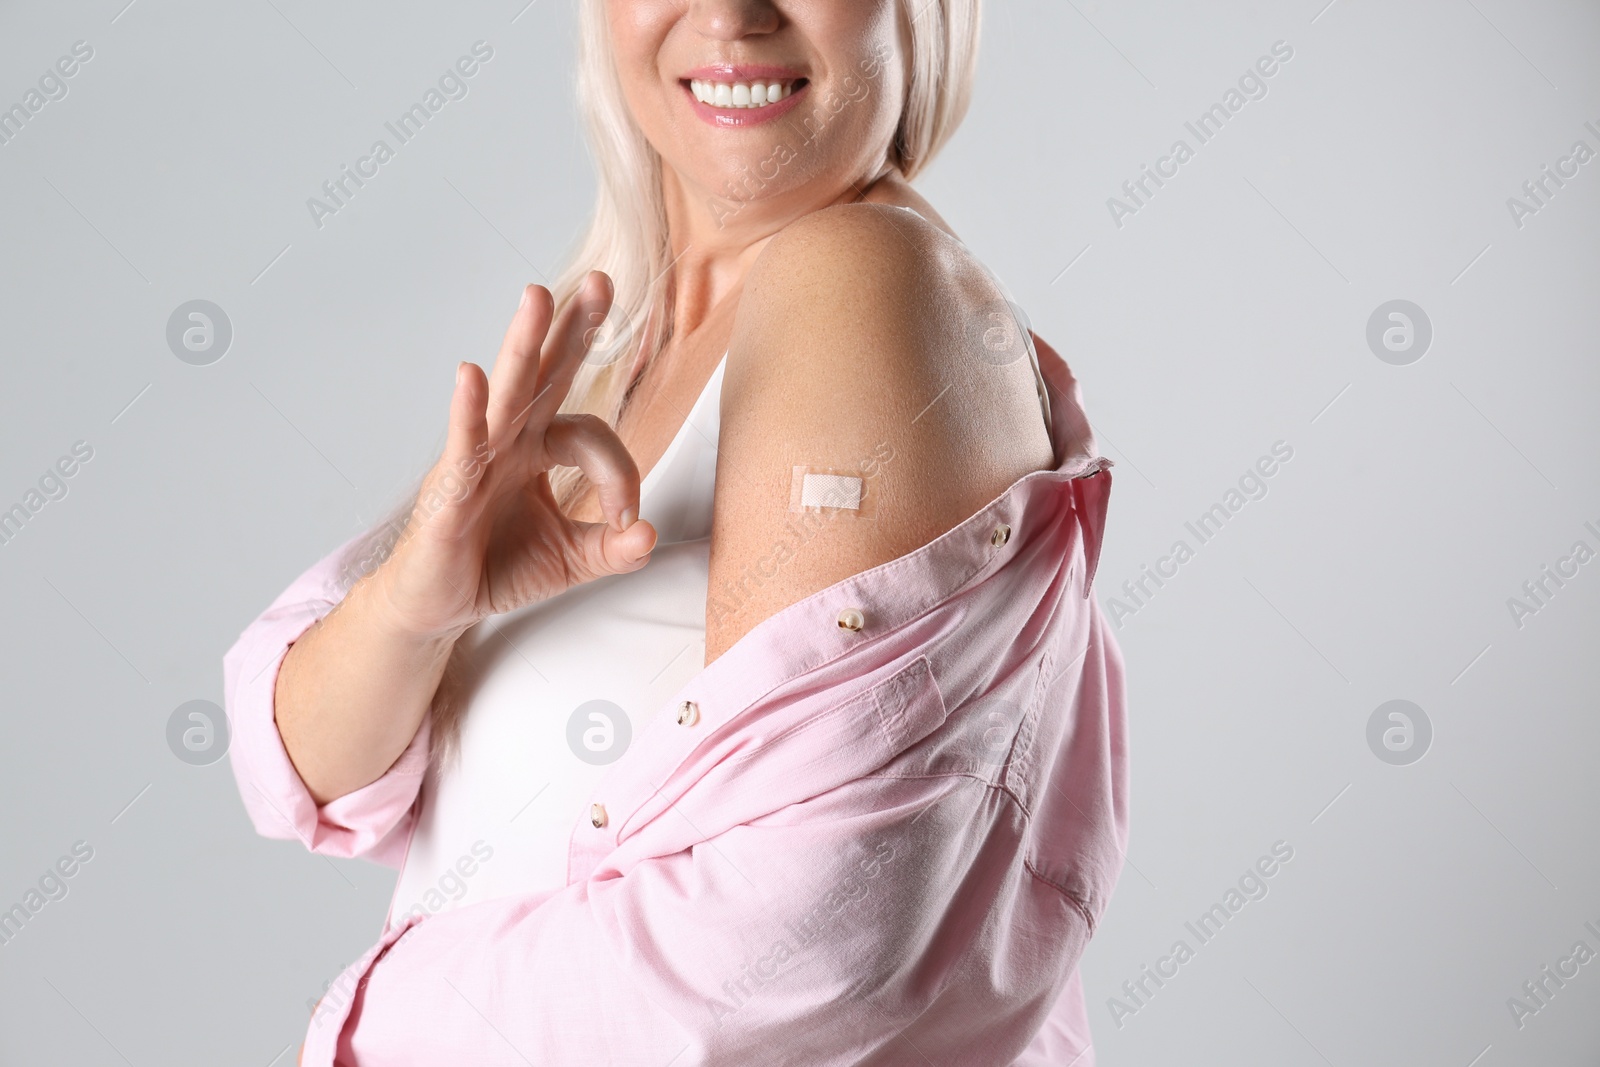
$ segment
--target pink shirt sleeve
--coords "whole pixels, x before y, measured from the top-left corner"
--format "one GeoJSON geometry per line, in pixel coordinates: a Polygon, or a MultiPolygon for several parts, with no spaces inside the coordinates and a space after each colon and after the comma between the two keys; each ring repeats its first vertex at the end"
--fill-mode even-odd
{"type": "Polygon", "coordinates": [[[224,698],[231,734],[229,755],[244,806],[257,832],[269,838],[298,839],[311,851],[337,857],[360,857],[397,869],[401,864],[414,821],[413,805],[428,763],[430,727],[426,718],[407,749],[382,776],[367,786],[318,807],[286,752],[275,721],[274,703],[278,671],[290,646],[318,620],[329,613],[343,595],[338,583],[339,565],[348,541],[296,579],[242,634],[223,658],[224,698]]]}

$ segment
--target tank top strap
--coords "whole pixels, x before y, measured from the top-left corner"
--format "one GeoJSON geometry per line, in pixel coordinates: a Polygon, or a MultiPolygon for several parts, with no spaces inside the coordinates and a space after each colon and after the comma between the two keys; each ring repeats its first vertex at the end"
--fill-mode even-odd
{"type": "Polygon", "coordinates": [[[710,537],[714,499],[717,450],[720,427],[720,395],[726,360],[726,351],[666,450],[641,483],[640,516],[650,521],[657,531],[658,545],[699,540],[710,537]]]}

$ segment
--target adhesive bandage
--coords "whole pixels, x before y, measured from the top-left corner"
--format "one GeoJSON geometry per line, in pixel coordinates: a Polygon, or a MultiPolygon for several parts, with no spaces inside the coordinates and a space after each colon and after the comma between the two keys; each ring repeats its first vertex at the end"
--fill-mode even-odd
{"type": "Polygon", "coordinates": [[[813,468],[796,465],[793,470],[790,506],[789,511],[838,513],[842,512],[857,515],[870,514],[875,494],[868,494],[866,482],[859,472],[846,469],[813,468]]]}
{"type": "Polygon", "coordinates": [[[862,481],[859,477],[828,474],[817,474],[807,473],[802,477],[801,506],[830,506],[859,511],[862,492],[862,481]]]}

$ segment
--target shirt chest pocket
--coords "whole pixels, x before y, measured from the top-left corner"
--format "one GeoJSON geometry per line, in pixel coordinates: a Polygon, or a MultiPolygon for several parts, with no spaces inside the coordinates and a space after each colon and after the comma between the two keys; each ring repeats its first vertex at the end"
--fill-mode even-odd
{"type": "Polygon", "coordinates": [[[825,690],[779,704],[760,713],[775,720],[792,715],[791,722],[774,721],[770,727],[730,731],[727,737],[694,756],[627,818],[618,839],[691,827],[699,840],[813,797],[880,770],[943,725],[947,711],[927,656],[919,655],[880,680],[847,697],[827,702],[825,690]],[[660,819],[669,808],[687,818],[660,819]]]}
{"type": "Polygon", "coordinates": [[[774,777],[793,776],[814,795],[879,769],[937,730],[947,718],[947,710],[927,655],[919,655],[904,666],[860,692],[780,730],[729,761],[726,769],[762,789],[780,788],[774,777]]]}

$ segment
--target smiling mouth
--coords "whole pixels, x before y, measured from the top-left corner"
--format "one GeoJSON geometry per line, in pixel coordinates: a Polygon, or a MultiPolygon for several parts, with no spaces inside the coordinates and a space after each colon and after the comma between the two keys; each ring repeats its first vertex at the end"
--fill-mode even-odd
{"type": "Polygon", "coordinates": [[[706,79],[687,79],[682,82],[698,101],[712,107],[745,110],[757,110],[780,102],[809,83],[806,78],[746,81],[717,81],[706,79]]]}

